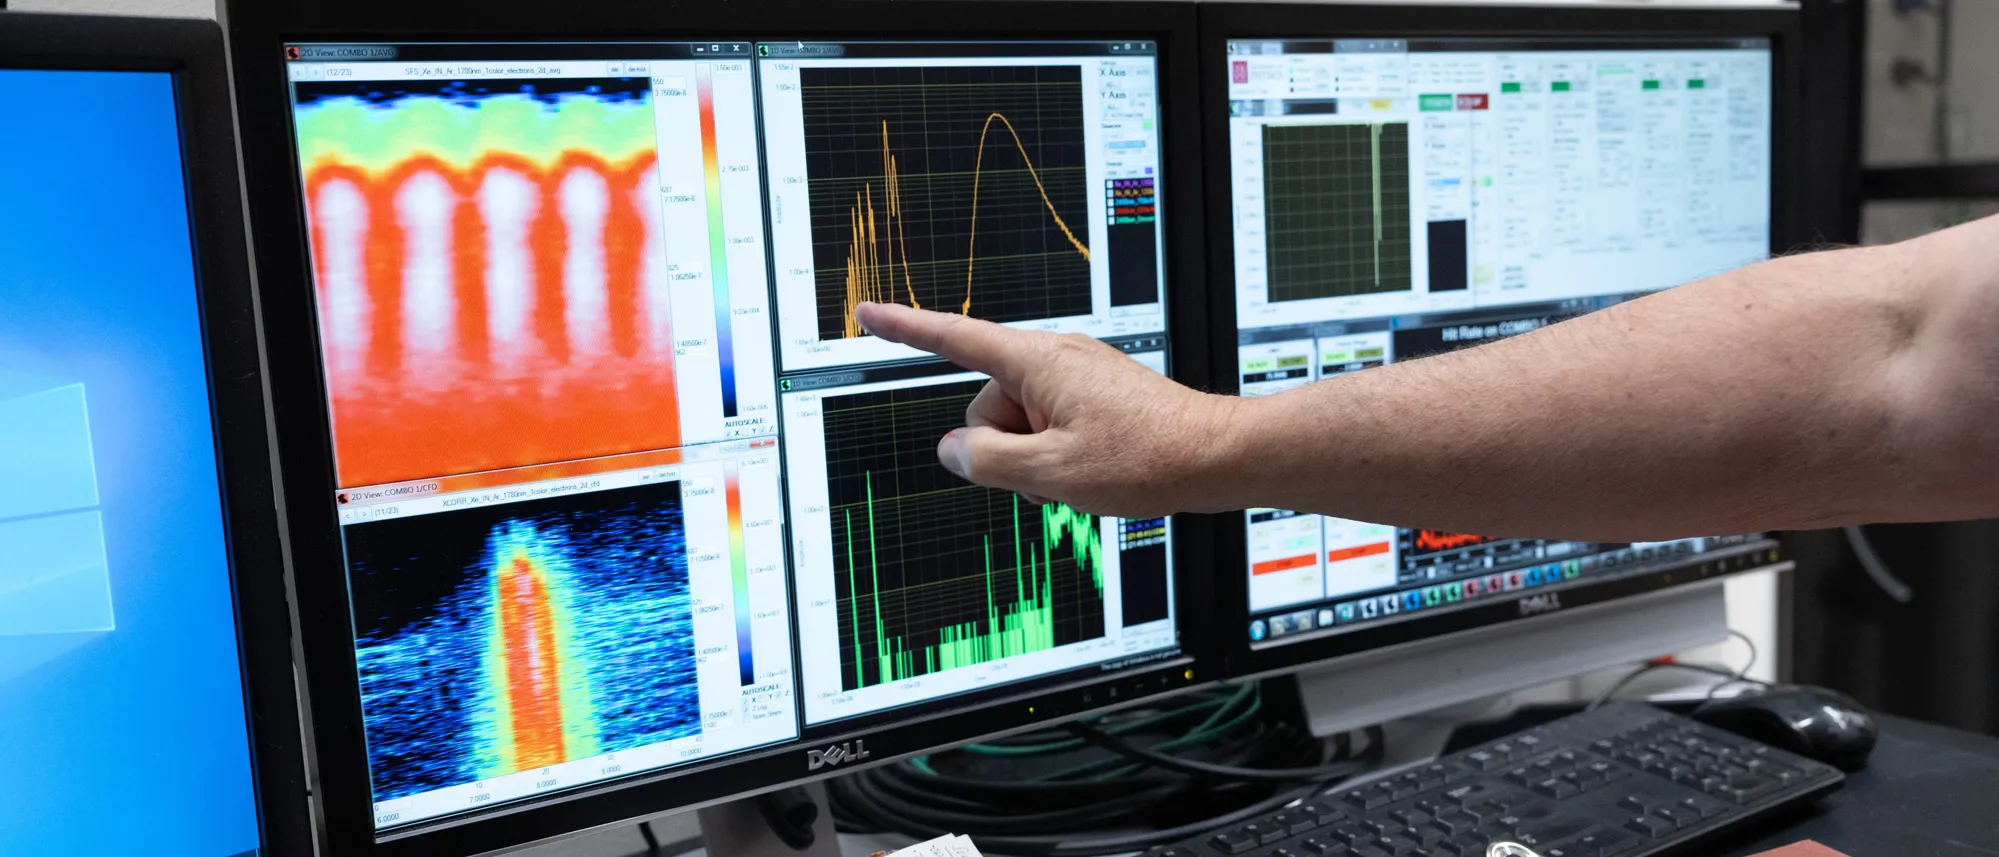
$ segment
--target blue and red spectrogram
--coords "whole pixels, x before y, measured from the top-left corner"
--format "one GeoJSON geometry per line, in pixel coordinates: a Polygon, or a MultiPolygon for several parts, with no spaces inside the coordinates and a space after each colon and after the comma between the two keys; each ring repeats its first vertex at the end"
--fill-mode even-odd
{"type": "Polygon", "coordinates": [[[683,519],[677,482],[360,524],[348,528],[364,720],[375,799],[383,801],[697,734],[699,718],[683,519]]]}

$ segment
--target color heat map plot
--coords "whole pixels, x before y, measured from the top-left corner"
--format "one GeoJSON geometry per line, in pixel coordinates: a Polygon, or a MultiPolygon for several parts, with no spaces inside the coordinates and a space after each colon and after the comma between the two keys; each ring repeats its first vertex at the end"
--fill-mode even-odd
{"type": "Polygon", "coordinates": [[[827,397],[823,402],[831,504],[843,689],[850,690],[1064,646],[1106,635],[1103,584],[1105,553],[1098,519],[1055,502],[1036,508],[1014,494],[962,482],[935,461],[935,438],[963,422],[964,409],[984,381],[827,397]]]}
{"type": "Polygon", "coordinates": [[[680,434],[657,181],[654,115],[647,78],[298,84],[296,116],[340,483],[352,487],[678,446],[680,434]]]}
{"type": "Polygon", "coordinates": [[[374,522],[347,527],[364,723],[377,802],[697,734],[699,715],[683,516],[677,482],[374,522]]]}
{"type": "Polygon", "coordinates": [[[802,68],[800,73],[820,339],[862,336],[851,310],[862,301],[895,302],[1004,322],[1087,315],[1093,312],[1081,68],[1077,66],[802,68]]]}

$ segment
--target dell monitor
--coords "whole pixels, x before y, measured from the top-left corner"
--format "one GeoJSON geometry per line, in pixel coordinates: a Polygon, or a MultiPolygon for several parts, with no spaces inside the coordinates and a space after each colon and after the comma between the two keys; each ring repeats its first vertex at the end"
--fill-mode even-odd
{"type": "Polygon", "coordinates": [[[332,854],[481,852],[695,806],[1189,686],[1196,680],[1175,522],[1105,518],[967,484],[940,468],[934,450],[985,379],[859,329],[852,311],[862,301],[893,302],[1105,339],[1161,372],[1171,371],[1174,267],[1187,269],[1199,232],[1173,195],[1195,196],[1192,107],[1168,102],[1192,88],[1191,8],[1094,3],[1065,8],[1063,29],[1033,33],[965,27],[948,7],[773,6],[767,15],[640,4],[552,17],[541,3],[488,7],[478,33],[391,2],[276,9],[230,4],[277,390],[278,424],[301,598],[313,601],[302,635],[332,854]]]}
{"type": "MultiPolygon", "coordinates": [[[[1766,258],[1781,241],[1782,120],[1790,12],[1615,10],[1305,8],[1222,5],[1204,12],[1211,186],[1216,205],[1211,282],[1227,345],[1216,344],[1215,365],[1242,396],[1260,396],[1374,367],[1477,346],[1766,258]]],[[[1257,507],[1221,526],[1225,605],[1222,632],[1231,675],[1258,675],[1778,563],[1772,538],[1740,534],[1636,544],[1488,537],[1257,507]]]]}
{"type": "Polygon", "coordinates": [[[0,97],[8,106],[8,131],[0,139],[0,556],[0,762],[10,774],[0,788],[0,851],[11,853],[167,853],[208,856],[310,853],[309,826],[258,354],[221,34],[212,22],[0,13],[0,97]]]}

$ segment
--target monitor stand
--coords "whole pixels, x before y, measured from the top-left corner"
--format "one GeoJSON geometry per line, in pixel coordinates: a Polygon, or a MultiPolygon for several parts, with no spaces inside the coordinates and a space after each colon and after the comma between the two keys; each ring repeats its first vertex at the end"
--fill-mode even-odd
{"type": "Polygon", "coordinates": [[[1523,689],[1604,668],[1627,664],[1724,640],[1728,634],[1723,582],[1717,580],[1574,609],[1561,610],[1558,593],[1522,598],[1522,611],[1546,610],[1546,615],[1325,661],[1297,674],[1301,702],[1313,733],[1323,738],[1377,724],[1388,730],[1386,767],[1433,757],[1456,724],[1508,714],[1509,695],[1523,689]]]}
{"type": "Polygon", "coordinates": [[[819,811],[813,827],[815,842],[804,851],[795,851],[774,834],[759,803],[761,796],[750,796],[698,810],[698,821],[705,843],[706,857],[843,857],[828,802],[824,783],[814,783],[804,787],[819,811]]]}

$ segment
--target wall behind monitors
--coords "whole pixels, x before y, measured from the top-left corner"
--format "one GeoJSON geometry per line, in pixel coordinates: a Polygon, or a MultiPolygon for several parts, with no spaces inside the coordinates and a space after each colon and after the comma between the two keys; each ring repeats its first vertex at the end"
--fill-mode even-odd
{"type": "MultiPolygon", "coordinates": [[[[1615,10],[1308,8],[1220,4],[1203,8],[1204,86],[1209,107],[1210,194],[1228,199],[1227,214],[1210,221],[1216,341],[1235,348],[1214,358],[1242,396],[1261,396],[1381,365],[1476,346],[1765,258],[1785,241],[1784,180],[1792,19],[1790,13],[1615,10]]],[[[1222,563],[1241,583],[1223,588],[1232,674],[1282,669],[1343,653],[1518,617],[1521,597],[1558,590],[1566,606],[1612,597],[1724,570],[1762,563],[1775,543],[1757,533],[1644,544],[1598,544],[1407,529],[1273,509],[1250,509],[1220,531],[1222,563]]]]}
{"type": "MultiPolygon", "coordinates": [[[[270,52],[245,53],[246,119],[262,224],[295,223],[301,242],[266,239],[271,312],[289,331],[280,431],[289,442],[294,537],[314,542],[299,585],[347,615],[307,616],[304,630],[329,815],[340,852],[479,851],[833,772],[806,750],[851,742],[870,762],[1194,683],[1202,641],[1179,621],[1190,583],[1175,571],[1189,544],[1173,522],[1106,519],[958,483],[935,463],[934,445],[983,379],[857,330],[850,309],[861,300],[891,301],[1106,339],[1157,369],[1203,374],[1205,352],[1184,361],[1168,297],[1188,294],[1174,271],[1199,271],[1198,194],[1190,8],[1108,3],[1061,26],[968,33],[954,15],[913,10],[860,42],[846,35],[857,10],[818,5],[746,34],[735,19],[690,38],[614,42],[585,37],[634,24],[591,14],[509,38],[423,40],[351,36],[359,21],[395,20],[434,39],[452,23],[364,9],[236,16],[270,52]]],[[[525,3],[507,21],[541,21],[525,3]]]]}

